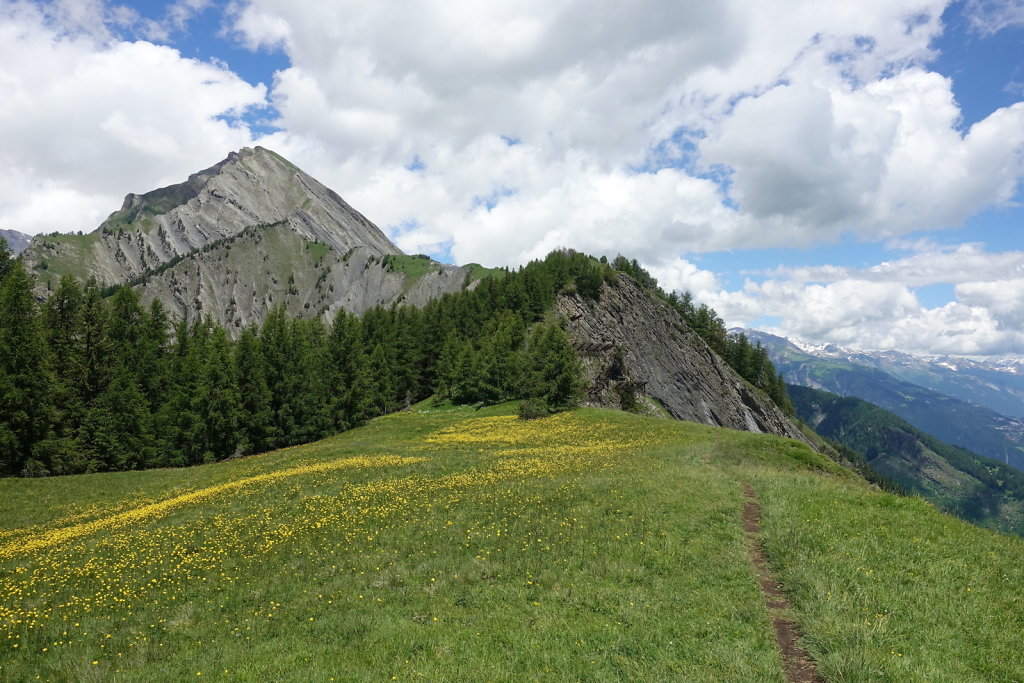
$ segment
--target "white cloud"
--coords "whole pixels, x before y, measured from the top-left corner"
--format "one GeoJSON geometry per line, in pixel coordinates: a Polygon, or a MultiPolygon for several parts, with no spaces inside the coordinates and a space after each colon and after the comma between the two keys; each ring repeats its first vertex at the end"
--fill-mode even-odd
{"type": "MultiPolygon", "coordinates": [[[[958,284],[955,291],[958,300],[968,305],[988,310],[992,316],[1007,327],[1024,328],[1024,277],[999,281],[969,282],[958,284]]],[[[1024,273],[1024,267],[1018,271],[1024,273]]]]}
{"type": "Polygon", "coordinates": [[[1024,26],[1024,0],[967,0],[966,7],[966,12],[973,30],[983,35],[991,35],[1006,28],[1024,26]]]}
{"type": "Polygon", "coordinates": [[[769,272],[771,276],[777,278],[783,277],[795,282],[832,282],[854,279],[876,282],[899,283],[914,287],[943,283],[968,283],[980,281],[996,282],[1011,281],[1024,277],[1024,251],[989,252],[979,243],[967,243],[951,246],[922,243],[916,245],[915,252],[903,258],[885,262],[866,268],[859,268],[831,265],[806,267],[780,267],[769,272]]]}
{"type": "MultiPolygon", "coordinates": [[[[739,290],[722,289],[713,273],[699,272],[699,277],[680,278],[684,284],[678,286],[669,275],[665,284],[678,289],[690,289],[698,300],[715,308],[729,326],[745,327],[766,316],[779,319],[768,331],[784,336],[816,343],[830,343],[871,350],[895,349],[924,354],[990,355],[1019,354],[1024,345],[1024,252],[989,252],[976,243],[944,248],[931,243],[917,243],[918,251],[904,258],[865,268],[825,266],[776,269],[762,282],[748,280],[739,290]],[[955,285],[955,301],[930,308],[921,303],[914,288],[942,283],[955,285]]],[[[682,274],[697,271],[693,265],[681,260],[674,265],[682,274]]],[[[671,269],[652,269],[659,280],[671,269]]]]}
{"type": "Polygon", "coordinates": [[[808,245],[845,233],[876,239],[922,230],[956,226],[981,207],[1010,201],[1024,169],[1021,152],[1024,148],[1024,103],[997,111],[962,135],[955,129],[959,116],[948,78],[913,67],[856,89],[835,76],[823,83],[802,79],[791,85],[779,85],[760,96],[743,100],[701,147],[706,161],[725,164],[734,171],[732,195],[750,218],[778,220],[787,242],[808,245]]]}
{"type": "Polygon", "coordinates": [[[635,253],[649,262],[669,263],[684,253],[730,248],[815,245],[849,233],[874,240],[958,224],[981,207],[1009,202],[1023,172],[1024,105],[1000,110],[962,134],[949,79],[925,70],[946,2],[939,0],[875,0],[849,5],[814,2],[635,3],[628,8],[579,1],[462,3],[423,0],[403,5],[254,0],[233,5],[233,31],[251,48],[281,47],[288,53],[292,67],[278,73],[272,93],[282,131],[264,141],[337,189],[383,226],[418,226],[402,233],[403,244],[451,246],[456,259],[511,264],[549,245],[571,242],[581,249],[635,253]],[[431,199],[401,213],[403,193],[431,199]],[[415,156],[427,163],[414,177],[402,174],[415,156]],[[490,211],[479,206],[478,198],[504,191],[490,211]],[[726,187],[706,178],[723,172],[732,182],[726,187]],[[501,136],[517,139],[518,145],[492,144],[501,136]]]}
{"type": "MultiPolygon", "coordinates": [[[[28,232],[92,229],[118,206],[127,191],[142,192],[185,179],[188,174],[218,161],[229,150],[249,144],[253,138],[236,116],[265,101],[265,89],[249,85],[221,67],[181,57],[176,50],[146,42],[96,41],[95,30],[68,34],[57,21],[62,15],[48,15],[32,4],[0,5],[0,135],[0,163],[6,171],[6,181],[0,188],[0,224],[28,232]]],[[[91,26],[88,15],[96,3],[63,3],[78,7],[74,26],[91,26]]],[[[94,19],[102,24],[104,14],[94,19]]]]}

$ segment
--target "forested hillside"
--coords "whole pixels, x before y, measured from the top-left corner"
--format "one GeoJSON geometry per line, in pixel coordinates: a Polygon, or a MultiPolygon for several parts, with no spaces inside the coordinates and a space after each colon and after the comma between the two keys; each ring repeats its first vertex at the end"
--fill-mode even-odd
{"type": "Polygon", "coordinates": [[[846,397],[805,387],[790,386],[789,391],[800,418],[809,424],[820,434],[862,454],[873,470],[891,479],[908,492],[919,494],[944,510],[980,525],[1024,535],[1024,474],[1012,467],[979,455],[964,448],[947,444],[917,429],[893,413],[855,397],[846,397]]]}
{"type": "MultiPolygon", "coordinates": [[[[46,303],[37,306],[25,268],[4,251],[0,306],[0,470],[3,474],[31,476],[189,465],[308,442],[362,424],[370,417],[391,412],[433,394],[456,403],[495,403],[522,397],[526,414],[540,415],[578,403],[583,388],[579,362],[556,316],[546,315],[559,292],[569,289],[596,299],[605,282],[613,282],[614,266],[571,251],[559,251],[513,272],[487,278],[471,291],[445,295],[421,307],[372,308],[360,317],[341,311],[331,320],[290,318],[280,306],[272,310],[259,328],[246,329],[236,341],[209,318],[172,322],[158,300],[144,310],[135,291],[125,286],[104,292],[92,280],[83,286],[72,276],[63,277],[46,303]]],[[[757,350],[742,341],[725,341],[728,355],[754,384],[773,392],[776,374],[757,350]]],[[[723,337],[707,336],[715,344],[724,340],[724,327],[708,308],[681,308],[691,320],[716,319],[723,337]]],[[[619,258],[614,264],[639,273],[637,264],[619,258]]]]}

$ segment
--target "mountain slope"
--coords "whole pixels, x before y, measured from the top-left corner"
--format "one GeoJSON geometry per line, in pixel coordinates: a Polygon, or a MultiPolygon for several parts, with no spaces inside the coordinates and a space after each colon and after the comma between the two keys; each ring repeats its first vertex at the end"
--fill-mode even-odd
{"type": "Polygon", "coordinates": [[[26,249],[33,236],[14,230],[10,230],[0,229],[0,236],[6,240],[12,254],[16,256],[26,249]]]}
{"type": "Polygon", "coordinates": [[[1020,680],[1024,665],[1018,642],[1022,621],[1017,587],[1024,578],[1024,542],[965,524],[935,511],[919,499],[895,497],[873,489],[801,444],[775,437],[589,409],[527,423],[513,418],[515,405],[479,410],[419,407],[315,444],[202,467],[34,480],[0,480],[0,620],[8,632],[7,647],[0,649],[0,671],[5,679],[176,681],[220,677],[243,680],[378,679],[475,680],[783,680],[770,612],[761,594],[741,518],[748,483],[761,503],[764,547],[823,680],[1020,680]]]}
{"type": "Polygon", "coordinates": [[[773,362],[788,383],[820,389],[845,396],[855,396],[895,413],[915,427],[947,443],[969,449],[981,455],[1024,469],[1024,420],[1004,416],[981,406],[972,405],[937,392],[896,378],[880,370],[861,366],[840,358],[819,358],[804,351],[785,339],[751,330],[747,335],[765,345],[773,362]]]}
{"type": "Polygon", "coordinates": [[[37,280],[36,294],[43,298],[61,275],[71,274],[83,281],[94,276],[101,285],[132,284],[141,287],[144,301],[159,299],[177,318],[206,313],[231,330],[261,321],[269,306],[286,301],[290,313],[310,316],[340,308],[359,313],[374,305],[392,303],[403,297],[415,301],[462,288],[471,270],[431,263],[428,269],[435,275],[413,281],[397,268],[378,268],[366,278],[357,275],[359,267],[369,270],[385,257],[404,257],[379,229],[328,188],[272,151],[257,147],[230,154],[225,160],[188,178],[185,182],[138,195],[129,193],[121,207],[89,235],[52,235],[35,238],[22,258],[37,280]]]}
{"type": "Polygon", "coordinates": [[[811,388],[791,385],[789,392],[799,417],[823,436],[838,442],[864,455],[871,468],[896,482],[907,491],[919,494],[947,511],[984,526],[1024,535],[1024,474],[1002,463],[982,457],[966,449],[946,444],[914,427],[890,412],[857,398],[840,396],[811,388]]]}

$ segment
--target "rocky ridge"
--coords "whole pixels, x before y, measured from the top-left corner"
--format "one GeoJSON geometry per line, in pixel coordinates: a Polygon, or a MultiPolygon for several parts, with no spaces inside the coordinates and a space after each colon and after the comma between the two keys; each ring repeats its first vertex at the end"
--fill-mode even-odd
{"type": "Polygon", "coordinates": [[[682,319],[671,307],[652,296],[626,275],[620,273],[612,286],[602,285],[599,301],[586,299],[576,293],[559,296],[555,308],[566,319],[568,334],[583,356],[589,377],[591,402],[602,406],[614,401],[603,385],[602,369],[607,368],[616,349],[621,349],[629,379],[646,395],[658,401],[671,416],[677,419],[754,432],[770,433],[807,441],[796,425],[764,394],[737,375],[682,319]]]}

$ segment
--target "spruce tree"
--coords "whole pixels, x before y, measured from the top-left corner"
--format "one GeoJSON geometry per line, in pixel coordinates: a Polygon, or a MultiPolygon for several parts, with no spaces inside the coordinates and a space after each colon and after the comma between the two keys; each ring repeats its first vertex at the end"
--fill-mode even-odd
{"type": "Polygon", "coordinates": [[[16,261],[9,266],[0,286],[0,473],[13,475],[20,474],[32,457],[33,446],[50,436],[52,413],[53,377],[50,371],[46,344],[33,296],[31,279],[20,262],[16,261]]]}
{"type": "Polygon", "coordinates": [[[235,346],[234,362],[240,400],[239,425],[241,449],[246,454],[258,453],[269,450],[273,437],[271,420],[270,393],[267,385],[265,364],[259,340],[252,328],[246,328],[241,334],[235,346]]]}
{"type": "Polygon", "coordinates": [[[203,442],[200,447],[205,462],[221,460],[233,454],[239,444],[239,423],[241,404],[238,383],[232,358],[231,344],[223,328],[215,325],[211,332],[202,363],[202,378],[198,386],[197,413],[203,417],[203,442]]]}
{"type": "Polygon", "coordinates": [[[559,325],[552,322],[536,325],[531,335],[526,359],[525,398],[538,401],[552,410],[562,410],[577,406],[581,399],[584,386],[582,365],[565,332],[559,325]]]}

